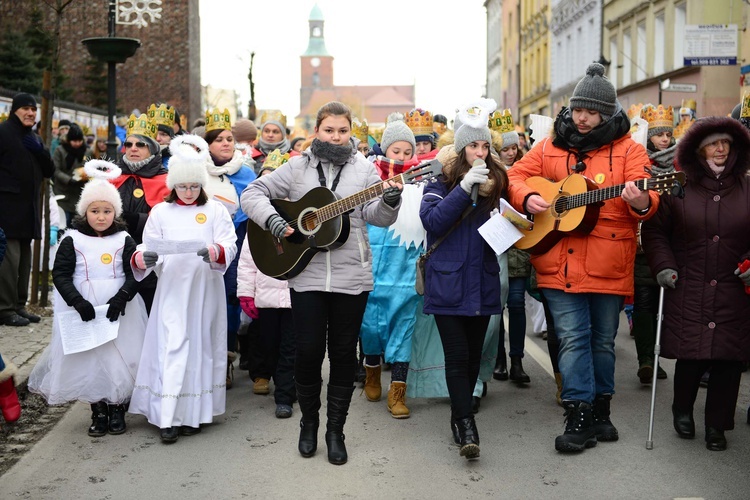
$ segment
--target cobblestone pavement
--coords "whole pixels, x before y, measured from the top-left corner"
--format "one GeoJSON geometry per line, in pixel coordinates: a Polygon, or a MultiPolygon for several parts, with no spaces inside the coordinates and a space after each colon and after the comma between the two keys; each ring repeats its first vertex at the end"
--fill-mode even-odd
{"type": "Polygon", "coordinates": [[[5,361],[14,363],[19,369],[19,374],[15,380],[17,386],[25,387],[28,376],[36,361],[50,341],[52,332],[52,310],[28,307],[29,311],[33,310],[36,314],[45,315],[39,323],[32,323],[25,327],[0,326],[0,353],[5,361]]]}

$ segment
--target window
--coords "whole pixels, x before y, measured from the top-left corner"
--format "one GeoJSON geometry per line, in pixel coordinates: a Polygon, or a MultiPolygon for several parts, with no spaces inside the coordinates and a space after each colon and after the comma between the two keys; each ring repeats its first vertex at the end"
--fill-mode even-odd
{"type": "Polygon", "coordinates": [[[677,69],[684,66],[684,36],[686,20],[686,3],[682,3],[682,4],[675,6],[674,35],[673,69],[677,69]]]}
{"type": "Polygon", "coordinates": [[[664,13],[662,12],[655,17],[654,22],[654,75],[656,76],[665,73],[665,63],[664,59],[665,55],[664,46],[665,42],[664,13]]]}
{"type": "Polygon", "coordinates": [[[647,66],[647,51],[646,28],[645,20],[637,23],[637,50],[636,73],[636,81],[640,81],[646,78],[647,74],[646,70],[647,66]]]}
{"type": "Polygon", "coordinates": [[[320,78],[318,72],[314,72],[312,76],[312,81],[313,87],[319,87],[320,83],[320,78]]]}
{"type": "Polygon", "coordinates": [[[622,53],[623,57],[622,80],[622,86],[625,87],[631,84],[632,54],[632,40],[630,30],[626,30],[623,34],[622,53]]]}
{"type": "Polygon", "coordinates": [[[618,65],[619,57],[616,35],[610,39],[609,49],[610,55],[609,79],[613,84],[615,88],[618,88],[618,65]]]}

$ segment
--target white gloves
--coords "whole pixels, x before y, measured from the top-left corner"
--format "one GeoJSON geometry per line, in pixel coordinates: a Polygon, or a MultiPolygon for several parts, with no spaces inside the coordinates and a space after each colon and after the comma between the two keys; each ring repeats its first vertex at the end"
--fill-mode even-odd
{"type": "Polygon", "coordinates": [[[471,189],[474,184],[484,184],[488,179],[489,169],[484,165],[472,167],[464,176],[460,183],[460,187],[468,194],[471,194],[471,189]]]}

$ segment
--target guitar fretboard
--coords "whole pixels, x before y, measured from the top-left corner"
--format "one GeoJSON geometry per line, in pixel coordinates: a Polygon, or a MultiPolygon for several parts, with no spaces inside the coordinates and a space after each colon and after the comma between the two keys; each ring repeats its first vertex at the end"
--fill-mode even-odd
{"type": "MultiPolygon", "coordinates": [[[[600,202],[620,196],[626,184],[620,184],[603,188],[593,190],[565,197],[566,207],[569,209],[580,207],[586,205],[600,202]]],[[[635,185],[642,191],[650,189],[649,183],[650,179],[645,178],[640,180],[635,181],[635,185]]]]}
{"type": "MultiPolygon", "coordinates": [[[[322,207],[314,211],[318,224],[335,218],[383,194],[383,184],[380,182],[364,190],[322,207]]],[[[404,178],[402,173],[386,180],[404,184],[404,178]]]]}

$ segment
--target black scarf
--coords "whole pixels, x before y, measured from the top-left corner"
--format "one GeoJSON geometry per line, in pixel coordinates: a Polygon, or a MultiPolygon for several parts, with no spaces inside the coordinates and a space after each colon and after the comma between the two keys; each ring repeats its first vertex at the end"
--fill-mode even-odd
{"type": "Polygon", "coordinates": [[[62,145],[67,153],[65,161],[66,161],[66,166],[68,171],[72,171],[73,168],[76,162],[82,163],[85,154],[87,150],[87,147],[84,142],[79,148],[74,148],[71,144],[67,142],[63,142],[62,145]]]}
{"type": "Polygon", "coordinates": [[[593,151],[622,137],[630,131],[630,122],[626,113],[618,103],[616,111],[610,119],[596,127],[586,134],[581,134],[573,122],[572,113],[569,108],[563,107],[556,119],[554,126],[556,136],[553,141],[553,145],[567,151],[575,150],[579,161],[583,160],[585,152],[593,151]]]}
{"type": "Polygon", "coordinates": [[[352,142],[350,141],[342,145],[337,145],[327,142],[321,141],[315,138],[311,145],[311,152],[320,159],[328,161],[337,166],[343,165],[348,161],[351,156],[353,151],[352,146],[352,142]]]}

